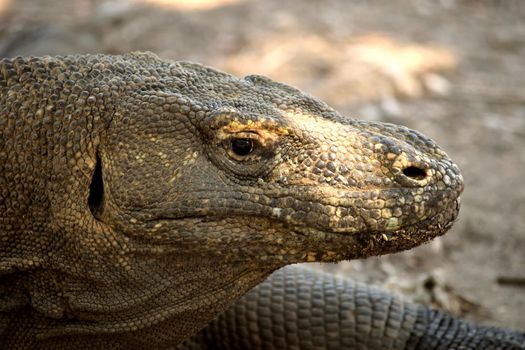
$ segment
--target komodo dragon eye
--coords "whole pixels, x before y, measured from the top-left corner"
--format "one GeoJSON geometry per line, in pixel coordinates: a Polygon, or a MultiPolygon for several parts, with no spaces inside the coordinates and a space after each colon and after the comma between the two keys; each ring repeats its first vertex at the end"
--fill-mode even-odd
{"type": "Polygon", "coordinates": [[[254,148],[254,144],[253,140],[246,138],[236,138],[231,140],[231,149],[236,155],[240,156],[244,156],[248,155],[252,152],[254,148]]]}
{"type": "Polygon", "coordinates": [[[271,154],[274,148],[270,143],[264,144],[265,140],[256,132],[250,131],[243,131],[239,132],[236,132],[224,138],[221,142],[229,157],[229,158],[235,162],[245,163],[250,162],[258,162],[264,159],[268,159],[272,157],[271,154]]]}

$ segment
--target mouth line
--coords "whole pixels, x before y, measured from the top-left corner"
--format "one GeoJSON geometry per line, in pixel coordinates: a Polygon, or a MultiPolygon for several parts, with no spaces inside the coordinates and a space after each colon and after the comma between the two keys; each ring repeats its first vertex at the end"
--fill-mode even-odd
{"type": "Polygon", "coordinates": [[[378,228],[370,228],[366,223],[366,219],[362,220],[366,224],[361,229],[351,226],[334,228],[324,225],[315,224],[293,220],[291,222],[289,217],[273,216],[268,213],[241,213],[230,210],[212,213],[184,213],[172,215],[167,213],[151,216],[138,221],[149,224],[153,222],[166,221],[170,221],[191,220],[196,223],[210,222],[238,218],[248,220],[255,218],[266,220],[275,224],[280,224],[285,229],[295,234],[303,236],[314,235],[321,238],[323,235],[336,236],[348,236],[371,235],[380,236],[386,241],[402,236],[407,237],[414,234],[415,231],[423,231],[430,236],[434,230],[436,236],[441,235],[449,229],[458,216],[461,192],[456,191],[457,195],[450,203],[447,207],[442,210],[433,210],[431,214],[427,217],[418,221],[409,221],[401,220],[400,225],[393,229],[389,229],[385,226],[378,228]]]}
{"type": "MultiPolygon", "coordinates": [[[[161,215],[148,219],[148,226],[153,227],[160,221],[169,221],[164,227],[164,233],[150,242],[156,245],[172,244],[172,232],[179,229],[176,222],[185,219],[179,228],[186,229],[208,223],[217,222],[223,220],[241,220],[236,224],[241,224],[247,231],[254,230],[263,237],[268,230],[263,227],[271,228],[293,241],[302,243],[308,252],[317,252],[316,261],[340,261],[398,252],[418,246],[444,234],[452,227],[459,213],[460,199],[459,196],[442,211],[437,211],[430,216],[420,221],[405,224],[394,230],[387,230],[383,228],[375,228],[365,227],[359,229],[348,227],[348,232],[335,231],[327,227],[322,227],[287,221],[262,215],[250,215],[238,213],[234,215],[208,215],[204,214],[171,217],[167,215],[161,215]]],[[[145,235],[141,234],[140,239],[144,240],[145,235]]]]}
{"type": "MultiPolygon", "coordinates": [[[[284,188],[279,188],[278,194],[271,191],[267,193],[262,193],[273,197],[277,199],[283,197],[292,197],[300,199],[306,195],[315,195],[318,202],[329,199],[336,200],[353,200],[366,198],[369,195],[375,195],[384,197],[393,198],[399,197],[399,195],[414,194],[422,189],[426,192],[432,193],[432,197],[443,193],[454,192],[458,198],[462,192],[462,188],[448,187],[444,189],[438,189],[432,186],[415,188],[406,186],[370,189],[366,188],[354,188],[350,189],[340,188],[335,188],[331,186],[316,185],[313,192],[308,190],[313,186],[301,185],[294,185],[284,188]],[[298,192],[301,195],[297,196],[298,192]]],[[[422,194],[420,192],[416,194],[422,194]]]]}
{"type": "MultiPolygon", "coordinates": [[[[444,189],[431,188],[423,187],[418,189],[410,187],[394,187],[386,188],[366,189],[352,188],[354,189],[335,188],[331,186],[327,186],[319,185],[314,187],[305,185],[292,185],[284,188],[280,187],[275,190],[271,188],[254,192],[253,194],[259,196],[263,195],[269,197],[274,201],[286,199],[292,199],[301,202],[305,202],[316,203],[322,205],[349,208],[353,207],[354,201],[367,200],[382,200],[387,201],[391,199],[398,199],[403,197],[420,195],[423,193],[429,193],[429,198],[435,198],[440,197],[440,201],[444,196],[459,198],[462,192],[462,188],[448,187],[444,189]],[[422,188],[423,192],[419,192],[422,188]]],[[[204,189],[192,190],[194,194],[202,194],[197,196],[196,200],[207,200],[210,194],[210,189],[202,188],[204,189]]],[[[158,202],[153,205],[141,206],[141,210],[152,211],[160,210],[158,202]]],[[[188,214],[176,215],[170,219],[204,216],[209,216],[206,214],[188,214]]],[[[216,193],[232,201],[239,202],[240,197],[224,195],[225,192],[219,191],[216,193]]],[[[177,207],[177,202],[168,202],[161,203],[164,205],[177,207]]],[[[143,221],[152,221],[156,219],[152,217],[143,221]]],[[[258,203],[265,206],[269,203],[258,203]]],[[[384,208],[394,209],[396,206],[384,208]]],[[[210,206],[208,209],[213,210],[210,206]]]]}
{"type": "MultiPolygon", "coordinates": [[[[342,236],[367,234],[372,235],[381,235],[394,236],[400,234],[406,233],[407,229],[423,230],[433,223],[439,215],[444,213],[441,211],[437,211],[430,216],[420,221],[409,223],[405,223],[393,230],[386,230],[375,229],[356,231],[349,226],[345,232],[344,228],[335,230],[328,227],[317,227],[296,223],[298,222],[291,223],[282,219],[271,217],[264,215],[231,213],[210,215],[206,214],[196,214],[184,216],[179,216],[161,215],[146,219],[142,222],[176,221],[189,219],[198,222],[210,222],[236,218],[240,217],[245,219],[254,218],[262,219],[283,225],[283,228],[302,236],[307,236],[311,234],[320,235],[344,235],[342,236]]],[[[459,210],[460,197],[458,196],[451,204],[456,206],[455,210],[450,211],[446,219],[441,223],[437,223],[439,231],[450,225],[456,220],[459,210]]]]}
{"type": "Polygon", "coordinates": [[[433,224],[437,226],[437,231],[448,231],[456,220],[459,212],[460,197],[459,196],[452,202],[451,206],[455,206],[455,210],[448,211],[448,213],[442,222],[436,222],[438,217],[444,213],[442,211],[438,211],[423,220],[412,223],[406,223],[402,225],[394,230],[382,230],[374,229],[359,231],[355,231],[349,226],[347,231],[341,230],[335,230],[328,228],[322,228],[303,225],[294,225],[284,222],[287,224],[287,228],[297,234],[305,236],[309,234],[314,234],[341,235],[345,236],[354,235],[356,236],[365,234],[368,235],[380,235],[389,238],[396,236],[396,235],[411,234],[415,231],[423,231],[433,224]]]}

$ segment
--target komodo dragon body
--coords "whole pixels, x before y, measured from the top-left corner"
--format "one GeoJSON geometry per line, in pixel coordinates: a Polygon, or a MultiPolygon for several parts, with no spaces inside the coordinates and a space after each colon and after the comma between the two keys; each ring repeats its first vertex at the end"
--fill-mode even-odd
{"type": "MultiPolygon", "coordinates": [[[[289,86],[256,75],[241,79],[197,64],[161,60],[153,54],[139,53],[120,56],[98,55],[3,59],[0,64],[0,333],[3,349],[160,349],[175,346],[196,333],[250,289],[284,265],[309,261],[333,262],[407,250],[447,231],[458,214],[462,181],[459,170],[433,141],[405,127],[345,118],[325,104],[289,86]]],[[[406,337],[441,330],[428,315],[409,309],[402,317],[402,306],[387,313],[386,332],[374,334],[387,339],[401,326],[406,337]]],[[[499,330],[479,333],[487,339],[511,339],[509,344],[517,344],[521,335],[499,330]]],[[[367,295],[366,289],[337,287],[339,282],[334,282],[334,293],[346,295],[367,295]]],[[[316,290],[316,278],[303,278],[294,300],[300,304],[301,288],[316,290]]],[[[289,281],[299,279],[306,272],[295,268],[278,274],[271,284],[289,273],[289,281]]],[[[260,334],[247,335],[257,347],[270,331],[261,325],[260,334]]],[[[360,305],[358,296],[356,307],[370,317],[372,304],[360,305]]],[[[357,331],[375,328],[378,322],[362,325],[357,317],[357,331]]],[[[362,341],[357,333],[359,348],[384,349],[362,341]]],[[[265,284],[247,298],[267,295],[265,284]]],[[[189,347],[212,337],[203,333],[189,347]]],[[[439,333],[453,338],[462,334],[445,332],[439,333]]],[[[282,341],[264,348],[281,348],[282,341]]],[[[317,296],[320,302],[332,292],[317,296]]],[[[328,301],[326,307],[340,307],[328,301]]],[[[353,306],[343,304],[341,311],[353,306]]]]}

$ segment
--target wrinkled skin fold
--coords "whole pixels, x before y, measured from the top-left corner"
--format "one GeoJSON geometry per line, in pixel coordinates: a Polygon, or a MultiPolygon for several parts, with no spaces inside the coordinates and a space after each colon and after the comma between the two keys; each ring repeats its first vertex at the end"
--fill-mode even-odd
{"type": "Polygon", "coordinates": [[[193,63],[165,61],[150,53],[135,53],[121,56],[97,55],[3,59],[0,63],[0,195],[0,335],[9,349],[41,348],[164,348],[176,345],[228,308],[233,302],[280,267],[297,262],[322,261],[332,262],[410,249],[446,232],[457,217],[463,182],[459,169],[430,138],[402,126],[356,120],[341,115],[324,103],[296,89],[260,76],[237,77],[193,63]]]}

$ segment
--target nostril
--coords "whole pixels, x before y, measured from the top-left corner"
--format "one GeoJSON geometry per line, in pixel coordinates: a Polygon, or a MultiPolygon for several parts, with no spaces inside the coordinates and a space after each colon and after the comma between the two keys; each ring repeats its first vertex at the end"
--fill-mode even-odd
{"type": "Polygon", "coordinates": [[[427,177],[427,173],[425,170],[415,166],[410,166],[404,169],[403,170],[403,174],[408,177],[415,180],[422,180],[427,177]]]}

